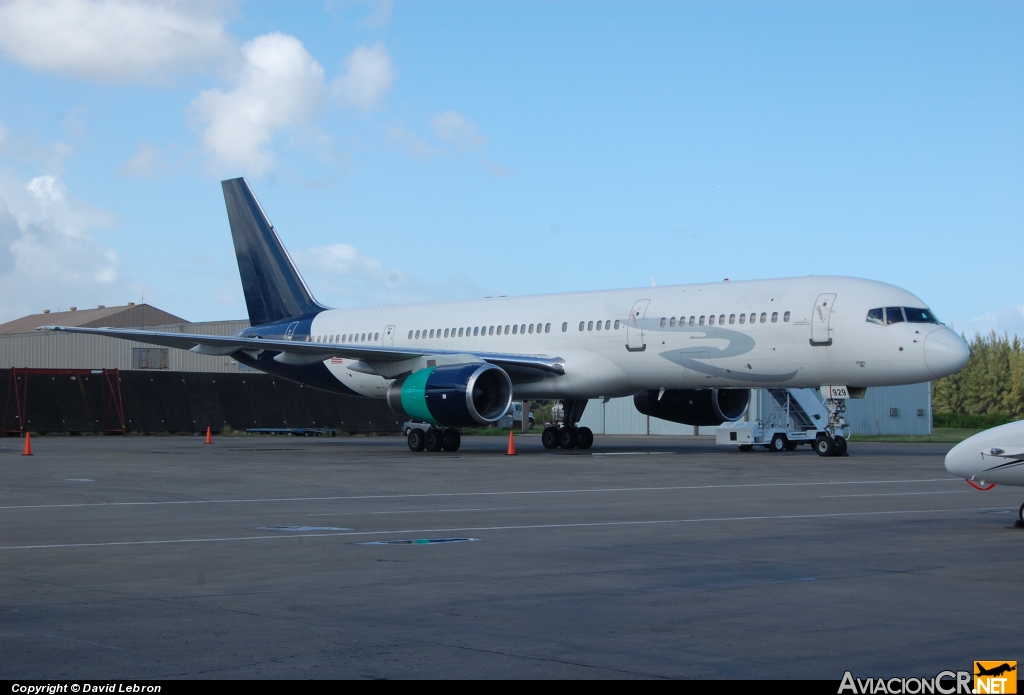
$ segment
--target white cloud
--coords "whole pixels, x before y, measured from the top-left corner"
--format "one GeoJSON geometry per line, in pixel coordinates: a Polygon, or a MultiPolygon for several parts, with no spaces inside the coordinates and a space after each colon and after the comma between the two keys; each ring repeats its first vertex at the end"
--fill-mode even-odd
{"type": "Polygon", "coordinates": [[[450,110],[435,115],[431,122],[433,132],[435,137],[440,140],[461,149],[479,149],[486,146],[487,140],[480,132],[476,125],[456,111],[450,110]]]}
{"type": "Polygon", "coordinates": [[[133,154],[120,170],[119,175],[124,176],[131,176],[141,178],[154,178],[164,173],[167,168],[166,162],[161,159],[161,150],[153,144],[146,142],[141,142],[133,154]]]}
{"type": "Polygon", "coordinates": [[[272,33],[255,38],[241,47],[243,63],[236,77],[236,85],[226,92],[218,88],[203,91],[191,105],[191,114],[196,121],[205,125],[203,138],[206,151],[212,158],[215,169],[230,169],[235,173],[263,174],[274,165],[274,154],[267,148],[277,131],[306,124],[323,101],[326,89],[323,68],[308,52],[298,39],[281,33],[272,33]]]}
{"type": "Polygon", "coordinates": [[[959,333],[964,333],[970,340],[975,334],[987,335],[990,331],[994,331],[999,335],[1007,334],[1012,338],[1015,334],[1024,338],[1024,305],[1018,306],[1008,306],[972,319],[964,321],[954,321],[950,323],[951,327],[959,333]]]}
{"type": "Polygon", "coordinates": [[[401,126],[391,126],[386,129],[385,134],[386,143],[399,148],[414,159],[420,159],[441,153],[440,148],[434,146],[426,139],[421,137],[401,126]]]}
{"type": "Polygon", "coordinates": [[[103,82],[154,81],[180,70],[206,67],[231,59],[235,49],[225,32],[220,3],[188,0],[149,2],[137,0],[14,0],[0,5],[0,50],[8,59],[33,69],[64,74],[83,79],[103,82]]]}
{"type": "Polygon", "coordinates": [[[462,275],[442,283],[428,281],[385,266],[376,259],[362,254],[352,245],[339,243],[323,247],[296,251],[291,254],[318,299],[331,306],[344,306],[406,303],[483,297],[487,292],[462,275]]]}
{"type": "Polygon", "coordinates": [[[136,294],[134,288],[130,290],[120,276],[120,262],[115,252],[98,243],[91,234],[94,230],[116,226],[116,216],[73,197],[59,178],[51,175],[40,176],[25,182],[9,172],[0,172],[0,321],[7,321],[23,315],[70,305],[86,306],[121,301],[136,294]]]}
{"type": "Polygon", "coordinates": [[[364,20],[364,24],[373,29],[379,29],[387,25],[390,21],[393,8],[393,0],[368,0],[372,7],[372,12],[364,20]]]}
{"type": "Polygon", "coordinates": [[[345,74],[336,78],[332,86],[335,94],[342,102],[365,112],[381,107],[397,76],[387,49],[381,42],[371,46],[359,46],[345,59],[346,70],[345,74]]]}

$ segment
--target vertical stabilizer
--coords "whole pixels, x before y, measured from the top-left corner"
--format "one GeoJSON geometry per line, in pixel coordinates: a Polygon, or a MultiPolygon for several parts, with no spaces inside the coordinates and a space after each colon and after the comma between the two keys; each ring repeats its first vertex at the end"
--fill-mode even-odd
{"type": "Polygon", "coordinates": [[[316,313],[326,308],[316,302],[244,177],[221,182],[222,186],[242,284],[251,325],[255,326],[282,320],[316,313]]]}

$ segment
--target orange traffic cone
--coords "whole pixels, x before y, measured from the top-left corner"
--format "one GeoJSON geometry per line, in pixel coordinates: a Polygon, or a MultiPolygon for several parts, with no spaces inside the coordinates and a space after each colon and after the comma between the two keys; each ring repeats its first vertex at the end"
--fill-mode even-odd
{"type": "Polygon", "coordinates": [[[22,456],[33,456],[31,445],[30,433],[26,431],[24,448],[22,456]]]}
{"type": "Polygon", "coordinates": [[[209,425],[206,432],[205,444],[212,444],[212,438],[211,429],[209,425]]]}
{"type": "Polygon", "coordinates": [[[514,440],[514,432],[510,431],[509,441],[508,446],[507,455],[516,455],[514,440]]]}

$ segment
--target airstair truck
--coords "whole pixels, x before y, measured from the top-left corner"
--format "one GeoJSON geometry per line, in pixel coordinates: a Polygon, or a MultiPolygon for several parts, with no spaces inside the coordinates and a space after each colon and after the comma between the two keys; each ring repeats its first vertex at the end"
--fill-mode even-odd
{"type": "MultiPolygon", "coordinates": [[[[802,444],[807,444],[814,448],[818,437],[827,435],[830,414],[814,389],[777,389],[767,389],[772,398],[770,411],[764,420],[727,422],[716,429],[716,444],[737,446],[742,451],[750,451],[759,446],[770,451],[794,450],[802,444]]],[[[835,437],[836,454],[846,453],[845,419],[839,422],[843,435],[838,430],[835,437]]]]}

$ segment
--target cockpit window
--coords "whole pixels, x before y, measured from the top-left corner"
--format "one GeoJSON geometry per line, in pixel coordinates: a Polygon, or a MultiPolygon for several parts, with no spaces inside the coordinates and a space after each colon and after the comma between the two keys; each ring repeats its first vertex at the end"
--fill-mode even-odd
{"type": "Polygon", "coordinates": [[[938,323],[938,321],[928,309],[914,308],[904,307],[907,322],[918,323],[938,323]]]}
{"type": "Polygon", "coordinates": [[[878,324],[884,324],[884,317],[882,308],[875,308],[870,310],[869,310],[866,321],[878,324]]]}
{"type": "Polygon", "coordinates": [[[905,321],[901,307],[886,307],[886,321],[888,325],[905,321]]]}

